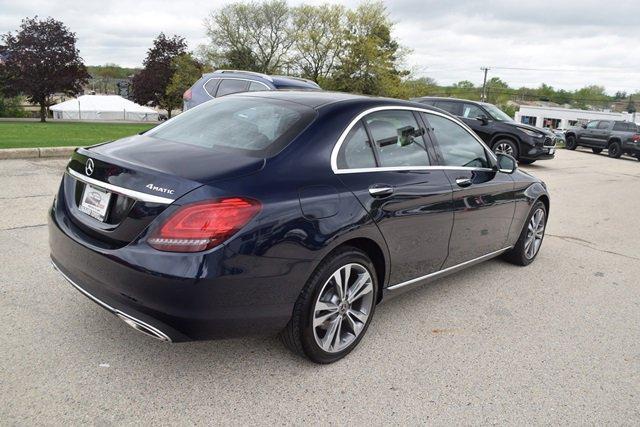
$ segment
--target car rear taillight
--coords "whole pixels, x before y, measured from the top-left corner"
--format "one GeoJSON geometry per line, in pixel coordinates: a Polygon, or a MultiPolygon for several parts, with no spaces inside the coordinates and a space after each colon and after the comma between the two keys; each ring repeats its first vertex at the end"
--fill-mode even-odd
{"type": "Polygon", "coordinates": [[[637,134],[632,137],[633,142],[640,142],[640,134],[637,134]]]}
{"type": "Polygon", "coordinates": [[[192,91],[190,88],[186,90],[183,95],[183,100],[186,101],[190,101],[192,98],[192,91]]]}
{"type": "Polygon", "coordinates": [[[174,213],[154,232],[148,240],[149,245],[158,250],[174,252],[197,252],[209,249],[220,244],[237,232],[251,220],[261,210],[261,204],[255,200],[244,198],[227,198],[212,201],[200,202],[183,206],[174,213]]]}

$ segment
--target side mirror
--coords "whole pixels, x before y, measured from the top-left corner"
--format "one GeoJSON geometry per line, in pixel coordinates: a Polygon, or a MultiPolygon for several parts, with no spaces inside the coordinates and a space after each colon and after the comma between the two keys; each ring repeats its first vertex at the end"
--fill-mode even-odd
{"type": "Polygon", "coordinates": [[[581,127],[585,129],[587,128],[587,124],[582,124],[581,127]]]}
{"type": "Polygon", "coordinates": [[[476,121],[477,120],[481,121],[483,125],[487,125],[489,122],[489,120],[487,116],[483,115],[476,117],[476,121]]]}
{"type": "Polygon", "coordinates": [[[497,163],[498,171],[501,172],[511,174],[516,170],[518,165],[516,159],[510,155],[506,154],[497,154],[497,163]]]}

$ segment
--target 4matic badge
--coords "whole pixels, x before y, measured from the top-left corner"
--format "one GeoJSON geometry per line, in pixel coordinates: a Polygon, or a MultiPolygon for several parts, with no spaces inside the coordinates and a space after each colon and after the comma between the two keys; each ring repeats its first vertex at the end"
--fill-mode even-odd
{"type": "Polygon", "coordinates": [[[166,194],[174,194],[175,191],[172,189],[165,188],[156,186],[156,185],[149,183],[151,184],[146,185],[146,189],[147,188],[153,191],[160,192],[166,194]]]}

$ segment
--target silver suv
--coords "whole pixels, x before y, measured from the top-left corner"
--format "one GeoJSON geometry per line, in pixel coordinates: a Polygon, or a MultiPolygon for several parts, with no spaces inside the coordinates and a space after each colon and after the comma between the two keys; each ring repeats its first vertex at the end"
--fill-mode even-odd
{"type": "Polygon", "coordinates": [[[247,71],[233,70],[218,70],[214,72],[205,74],[189,89],[183,94],[183,112],[211,99],[234,93],[253,91],[265,91],[283,89],[308,90],[322,90],[314,81],[296,77],[271,75],[247,71]]]}

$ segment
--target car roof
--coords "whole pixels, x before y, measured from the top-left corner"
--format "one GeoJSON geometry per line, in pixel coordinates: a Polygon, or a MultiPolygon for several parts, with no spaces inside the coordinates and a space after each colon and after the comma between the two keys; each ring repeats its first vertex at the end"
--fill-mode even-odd
{"type": "Polygon", "coordinates": [[[238,78],[266,83],[269,83],[276,87],[292,87],[310,89],[321,89],[314,81],[297,77],[288,76],[272,75],[249,71],[237,70],[217,70],[210,73],[205,73],[202,77],[206,79],[214,78],[238,78]]]}
{"type": "Polygon", "coordinates": [[[282,100],[301,104],[311,108],[317,109],[337,103],[343,103],[360,104],[364,107],[371,108],[384,105],[403,106],[442,112],[440,109],[420,103],[392,98],[375,97],[341,92],[322,91],[281,90],[283,91],[268,91],[244,92],[226,96],[235,96],[256,97],[282,100]]]}
{"type": "Polygon", "coordinates": [[[410,99],[413,101],[418,102],[421,100],[434,100],[434,101],[438,100],[447,101],[462,102],[466,102],[484,105],[484,104],[488,105],[492,105],[491,104],[478,101],[471,100],[458,98],[448,97],[439,97],[429,96],[425,96],[423,97],[419,97],[410,99]]]}

